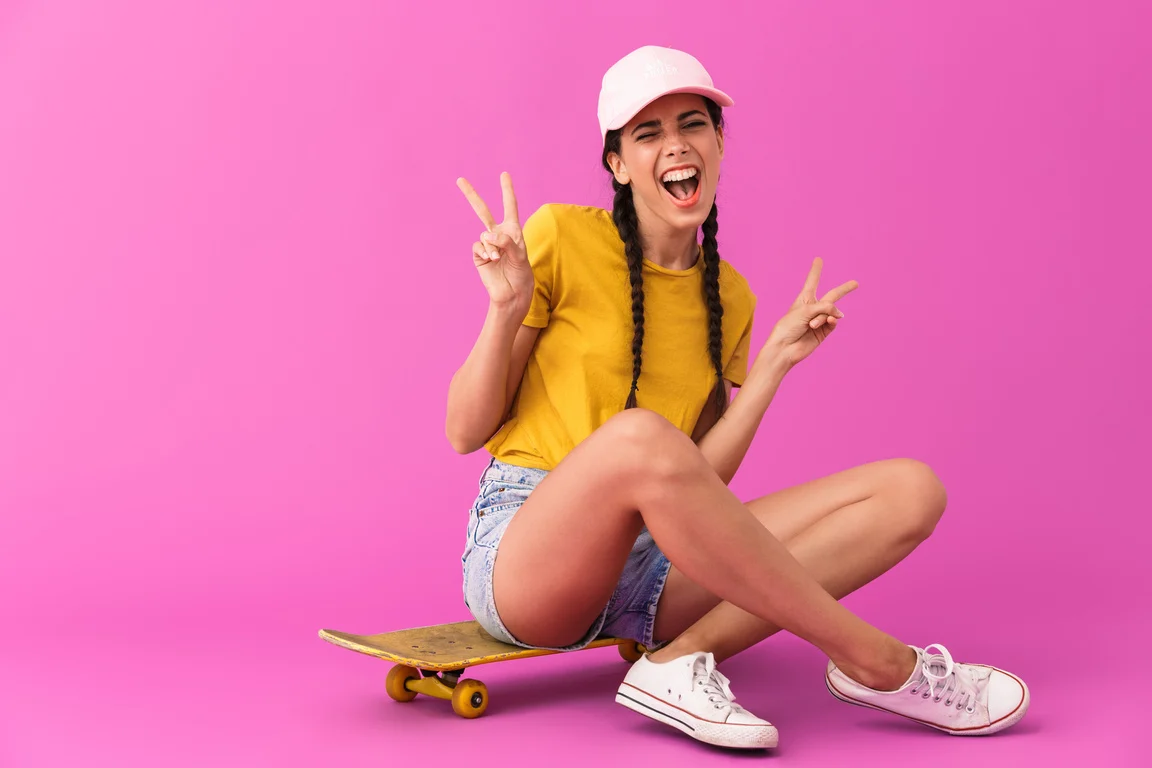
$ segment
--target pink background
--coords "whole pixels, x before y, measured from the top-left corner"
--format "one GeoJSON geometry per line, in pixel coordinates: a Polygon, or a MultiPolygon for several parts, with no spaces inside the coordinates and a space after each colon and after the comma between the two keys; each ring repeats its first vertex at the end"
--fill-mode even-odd
{"type": "Polygon", "coordinates": [[[774,639],[726,664],[740,700],[781,727],[779,758],[807,765],[1134,764],[1149,674],[1140,654],[1148,629],[1147,480],[1150,115],[1147,5],[1134,2],[584,3],[577,7],[531,3],[234,2],[6,0],[0,15],[0,766],[387,765],[434,751],[472,765],[707,764],[736,760],[618,709],[611,696],[626,668],[610,650],[483,668],[494,701],[485,719],[464,722],[429,698],[401,708],[383,696],[384,664],[320,642],[320,626],[368,633],[466,618],[458,568],[467,514],[484,455],[455,456],[442,434],[446,385],[478,333],[486,300],[469,258],[479,223],[452,182],[464,174],[495,204],[500,170],[512,172],[525,216],[543,202],[610,203],[608,177],[600,168],[595,106],[601,72],[627,50],[650,42],[690,49],[735,98],[721,189],[721,252],[746,275],[761,298],[754,349],[799,288],[814,255],[826,258],[825,285],[859,279],[839,334],[786,380],[734,485],[746,498],[873,459],[907,454],[930,462],[950,489],[950,507],[934,538],[888,576],[847,600],[852,609],[911,643],[944,642],[958,658],[1002,665],[1031,683],[1034,709],[1017,729],[989,740],[954,739],[835,702],[822,687],[820,652],[787,636],[774,639]]]}

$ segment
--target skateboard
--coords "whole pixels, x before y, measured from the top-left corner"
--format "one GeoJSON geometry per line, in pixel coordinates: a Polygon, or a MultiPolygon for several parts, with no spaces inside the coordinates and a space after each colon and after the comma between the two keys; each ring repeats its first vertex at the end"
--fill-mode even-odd
{"type": "MultiPolygon", "coordinates": [[[[523,648],[496,640],[474,620],[402,630],[374,635],[359,635],[324,629],[319,630],[319,637],[338,646],[396,663],[386,677],[386,693],[396,702],[411,702],[419,693],[451,701],[454,713],[465,718],[476,718],[485,713],[489,703],[488,688],[477,679],[459,679],[465,669],[485,664],[566,652],[523,648]]],[[[647,650],[637,641],[619,638],[599,638],[586,647],[595,648],[616,645],[623,660],[635,663],[647,650]]]]}

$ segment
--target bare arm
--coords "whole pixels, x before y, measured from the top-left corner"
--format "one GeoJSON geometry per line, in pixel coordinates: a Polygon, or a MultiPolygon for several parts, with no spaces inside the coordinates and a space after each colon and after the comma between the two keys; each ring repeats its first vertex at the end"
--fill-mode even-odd
{"type": "MultiPolygon", "coordinates": [[[[754,365],[745,382],[723,416],[718,421],[711,399],[704,409],[694,431],[693,438],[709,463],[725,483],[729,483],[736,473],[748,450],[765,413],[782,380],[787,368],[773,364],[765,357],[763,365],[754,365]]],[[[732,383],[725,381],[726,389],[730,392],[732,383]]]]}
{"type": "Polygon", "coordinates": [[[522,325],[531,307],[535,282],[519,221],[518,208],[510,176],[505,172],[501,177],[505,217],[503,223],[497,224],[487,206],[467,180],[460,178],[457,183],[486,228],[479,240],[473,244],[473,262],[490,298],[488,313],[479,336],[463,365],[455,373],[449,387],[445,432],[452,447],[459,453],[470,453],[480,448],[503,424],[539,332],[538,328],[522,325]]]}
{"type": "Polygon", "coordinates": [[[776,324],[769,338],[757,357],[740,391],[723,416],[717,421],[711,406],[705,408],[694,432],[703,434],[698,440],[698,446],[718,475],[728,484],[743,460],[766,411],[786,374],[798,363],[805,358],[834,331],[844,314],[834,304],[859,285],[852,280],[830,291],[817,301],[816,292],[823,261],[816,258],[801,293],[787,313],[776,324]]]}
{"type": "Polygon", "coordinates": [[[529,357],[541,329],[520,324],[522,317],[517,317],[517,312],[491,304],[482,330],[467,359],[454,375],[449,388],[446,425],[446,434],[453,449],[462,455],[480,449],[504,423],[522,378],[529,357]]]}

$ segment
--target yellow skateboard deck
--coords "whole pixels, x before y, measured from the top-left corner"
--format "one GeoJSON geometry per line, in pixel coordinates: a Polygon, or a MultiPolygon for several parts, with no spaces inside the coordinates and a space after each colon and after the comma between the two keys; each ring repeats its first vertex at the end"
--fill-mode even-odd
{"type": "MultiPolygon", "coordinates": [[[[419,693],[452,701],[454,711],[463,718],[479,717],[487,708],[489,698],[486,686],[477,680],[459,678],[465,668],[503,661],[562,653],[558,651],[523,648],[495,640],[475,620],[408,629],[372,635],[360,635],[325,629],[319,630],[319,637],[331,643],[360,653],[395,662],[387,677],[386,691],[395,701],[410,702],[419,693]]],[[[618,646],[621,657],[628,661],[638,660],[645,651],[643,646],[632,640],[617,638],[601,638],[592,642],[587,648],[618,646]]]]}

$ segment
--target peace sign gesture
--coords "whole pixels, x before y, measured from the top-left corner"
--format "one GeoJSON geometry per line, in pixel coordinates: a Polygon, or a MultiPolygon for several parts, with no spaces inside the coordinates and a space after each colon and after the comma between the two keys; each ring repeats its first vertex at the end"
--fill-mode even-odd
{"type": "Polygon", "coordinates": [[[534,281],[520,225],[517,203],[510,176],[507,172],[500,174],[504,209],[504,221],[498,224],[480,196],[466,179],[458,178],[457,184],[486,228],[472,247],[474,263],[493,304],[528,312],[534,287],[534,281]]]}
{"type": "Polygon", "coordinates": [[[845,314],[836,307],[836,302],[859,286],[855,280],[843,284],[827,292],[818,301],[817,290],[823,263],[819,256],[814,261],[801,292],[787,313],[778,321],[765,345],[764,349],[782,356],[787,365],[792,366],[804,359],[831,334],[845,314]]]}

